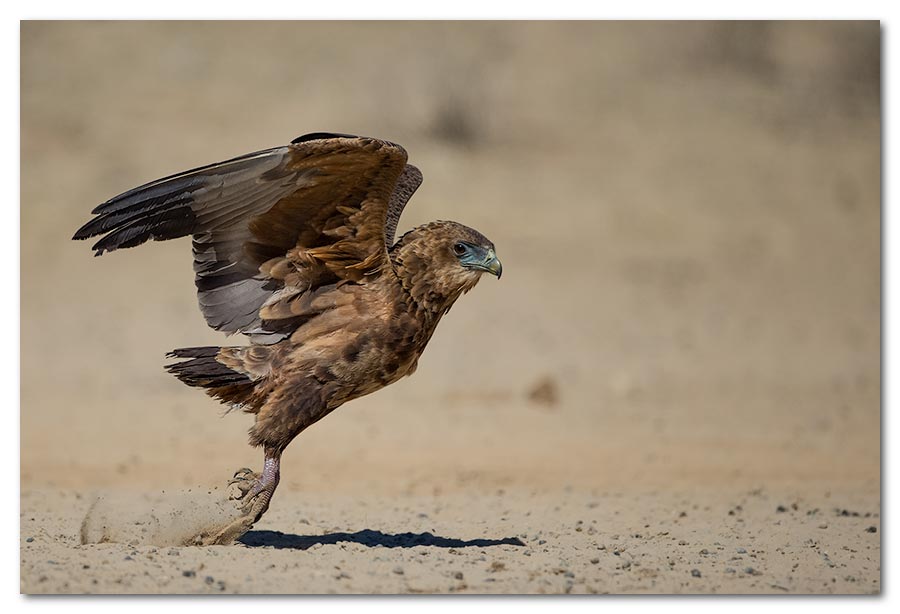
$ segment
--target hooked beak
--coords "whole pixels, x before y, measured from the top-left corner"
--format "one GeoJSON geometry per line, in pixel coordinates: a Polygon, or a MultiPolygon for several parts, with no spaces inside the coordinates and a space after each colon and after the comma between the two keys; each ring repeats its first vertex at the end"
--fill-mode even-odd
{"type": "Polygon", "coordinates": [[[490,249],[488,252],[484,261],[478,265],[478,268],[495,275],[499,280],[502,273],[502,265],[498,258],[497,258],[494,250],[490,249]]]}

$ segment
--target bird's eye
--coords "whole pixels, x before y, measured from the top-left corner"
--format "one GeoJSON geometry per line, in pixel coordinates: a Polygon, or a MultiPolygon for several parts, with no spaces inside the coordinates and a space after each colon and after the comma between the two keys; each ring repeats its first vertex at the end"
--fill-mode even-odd
{"type": "Polygon", "coordinates": [[[454,249],[454,253],[458,256],[460,256],[466,253],[466,247],[463,243],[459,243],[459,242],[454,244],[453,249],[454,249]]]}

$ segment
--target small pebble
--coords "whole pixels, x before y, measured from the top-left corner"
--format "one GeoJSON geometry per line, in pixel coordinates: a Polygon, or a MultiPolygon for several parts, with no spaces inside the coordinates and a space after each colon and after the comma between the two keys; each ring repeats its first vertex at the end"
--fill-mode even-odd
{"type": "Polygon", "coordinates": [[[877,531],[877,527],[873,526],[869,526],[866,530],[866,532],[872,533],[876,533],[877,531]]]}
{"type": "Polygon", "coordinates": [[[393,569],[393,573],[397,574],[398,575],[403,575],[404,573],[404,571],[402,567],[401,567],[398,566],[393,569]]]}
{"type": "Polygon", "coordinates": [[[701,572],[697,569],[692,569],[691,571],[691,575],[698,578],[701,577],[701,572]]]}
{"type": "Polygon", "coordinates": [[[182,576],[190,578],[196,576],[196,572],[192,570],[186,570],[182,572],[182,576]]]}

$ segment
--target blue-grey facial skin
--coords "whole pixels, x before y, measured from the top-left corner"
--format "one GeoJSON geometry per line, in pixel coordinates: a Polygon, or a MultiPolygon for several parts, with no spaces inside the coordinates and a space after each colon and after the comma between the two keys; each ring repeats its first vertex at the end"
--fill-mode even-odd
{"type": "Polygon", "coordinates": [[[462,265],[467,268],[481,270],[496,275],[498,279],[502,276],[502,265],[496,255],[493,247],[487,248],[463,242],[460,242],[454,245],[454,250],[462,265]]]}

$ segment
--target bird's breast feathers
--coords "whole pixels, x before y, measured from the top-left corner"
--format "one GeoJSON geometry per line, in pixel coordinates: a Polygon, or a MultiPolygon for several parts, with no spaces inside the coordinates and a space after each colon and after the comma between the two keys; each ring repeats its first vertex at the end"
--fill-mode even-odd
{"type": "Polygon", "coordinates": [[[339,289],[345,296],[332,307],[325,309],[298,328],[285,343],[285,362],[302,373],[315,373],[321,384],[339,384],[342,402],[373,392],[415,371],[416,365],[433,327],[409,305],[392,297],[398,288],[391,288],[389,284],[375,284],[361,285],[349,284],[339,289]]]}

